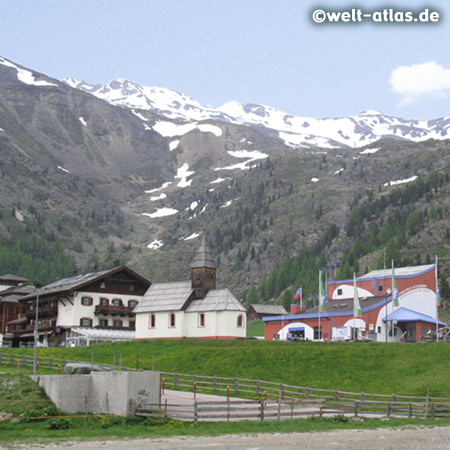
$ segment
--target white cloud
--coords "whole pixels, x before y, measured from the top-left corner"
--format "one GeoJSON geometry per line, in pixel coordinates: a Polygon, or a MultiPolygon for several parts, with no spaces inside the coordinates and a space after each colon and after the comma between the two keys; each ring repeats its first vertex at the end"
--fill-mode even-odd
{"type": "Polygon", "coordinates": [[[401,95],[400,105],[411,104],[415,103],[418,99],[426,97],[439,98],[446,97],[448,91],[450,91],[450,71],[434,61],[430,61],[422,64],[415,64],[408,66],[398,66],[391,72],[390,83],[391,87],[394,92],[401,95]]]}

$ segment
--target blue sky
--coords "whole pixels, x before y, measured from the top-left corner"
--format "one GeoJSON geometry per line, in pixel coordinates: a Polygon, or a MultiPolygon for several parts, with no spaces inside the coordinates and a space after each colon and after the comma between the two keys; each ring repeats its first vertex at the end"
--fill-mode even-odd
{"type": "Polygon", "coordinates": [[[405,118],[428,119],[450,115],[449,101],[450,87],[450,2],[439,0],[429,2],[405,1],[380,2],[376,1],[342,2],[337,1],[259,0],[2,0],[1,4],[3,20],[0,29],[0,55],[17,63],[59,79],[71,76],[93,83],[106,83],[118,77],[123,77],[147,86],[161,86],[185,93],[204,104],[219,106],[230,100],[269,105],[295,115],[314,117],[330,117],[350,115],[370,109],[405,118]],[[356,24],[314,24],[311,18],[314,9],[347,11],[353,7],[372,12],[386,8],[417,11],[427,8],[440,12],[439,22],[431,24],[383,24],[367,22],[356,24]]]}

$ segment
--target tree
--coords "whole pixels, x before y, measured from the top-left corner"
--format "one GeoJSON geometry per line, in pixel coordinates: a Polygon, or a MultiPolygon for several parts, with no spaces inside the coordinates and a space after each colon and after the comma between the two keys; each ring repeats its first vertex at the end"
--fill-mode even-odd
{"type": "Polygon", "coordinates": [[[290,306],[293,300],[293,296],[291,291],[288,288],[284,293],[282,297],[282,304],[288,313],[289,313],[290,309],[290,306]]]}

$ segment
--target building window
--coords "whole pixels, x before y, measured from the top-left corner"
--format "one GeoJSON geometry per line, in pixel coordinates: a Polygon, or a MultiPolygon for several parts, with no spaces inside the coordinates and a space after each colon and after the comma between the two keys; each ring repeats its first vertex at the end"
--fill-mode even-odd
{"type": "Polygon", "coordinates": [[[156,328],[156,316],[155,314],[151,314],[149,318],[149,328],[152,329],[156,328]]]}
{"type": "Polygon", "coordinates": [[[93,302],[93,301],[92,297],[82,297],[81,300],[81,304],[85,306],[92,306],[93,302]]]}
{"type": "Polygon", "coordinates": [[[241,313],[237,318],[237,326],[238,328],[242,328],[244,327],[243,320],[243,316],[241,313]]]}
{"type": "Polygon", "coordinates": [[[124,306],[123,305],[122,300],[120,299],[113,299],[112,301],[112,305],[118,307],[124,306]]]}
{"type": "Polygon", "coordinates": [[[92,319],[90,318],[81,318],[80,321],[80,326],[85,327],[91,327],[92,325],[92,319]]]}
{"type": "Polygon", "coordinates": [[[108,319],[100,319],[99,322],[99,326],[102,327],[107,327],[108,325],[108,319]]]}
{"type": "Polygon", "coordinates": [[[342,287],[341,289],[340,287],[337,291],[337,295],[341,296],[343,293],[342,287]]]}
{"type": "Polygon", "coordinates": [[[381,334],[382,332],[381,326],[378,326],[377,328],[378,334],[381,334]]]}
{"type": "Polygon", "coordinates": [[[378,292],[383,292],[384,290],[384,286],[382,285],[378,285],[378,292]]]}
{"type": "Polygon", "coordinates": [[[314,329],[314,340],[321,340],[322,338],[322,327],[315,326],[314,329]]]}
{"type": "Polygon", "coordinates": [[[101,290],[102,289],[105,289],[106,287],[105,281],[104,283],[103,281],[100,285],[101,290]]]}
{"type": "Polygon", "coordinates": [[[129,328],[133,329],[134,331],[135,327],[135,323],[134,319],[132,322],[130,319],[129,324],[129,328]]]}
{"type": "Polygon", "coordinates": [[[198,316],[198,327],[205,327],[205,313],[199,313],[198,316]]]}
{"type": "Polygon", "coordinates": [[[118,319],[114,319],[113,322],[113,326],[116,328],[122,328],[122,320],[118,319]]]}
{"type": "Polygon", "coordinates": [[[107,298],[100,298],[100,305],[104,306],[108,306],[109,304],[109,299],[107,298]]]}
{"type": "Polygon", "coordinates": [[[138,303],[138,301],[136,300],[131,300],[129,301],[128,302],[128,307],[134,309],[138,303]]]}
{"type": "Polygon", "coordinates": [[[176,324],[175,319],[175,313],[170,313],[169,318],[169,327],[174,328],[176,324]]]}
{"type": "Polygon", "coordinates": [[[129,290],[130,292],[134,292],[135,290],[135,286],[134,284],[130,284],[129,286],[129,290]]]}

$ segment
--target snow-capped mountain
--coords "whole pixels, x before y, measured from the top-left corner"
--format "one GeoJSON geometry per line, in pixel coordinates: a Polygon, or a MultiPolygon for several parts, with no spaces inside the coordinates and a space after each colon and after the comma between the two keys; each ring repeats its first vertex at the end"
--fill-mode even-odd
{"type": "Polygon", "coordinates": [[[377,111],[365,111],[353,116],[321,119],[294,116],[269,106],[254,104],[243,104],[233,101],[216,108],[203,105],[188,96],[169,89],[157,87],[145,87],[125,79],[117,79],[106,85],[93,85],[71,78],[62,80],[72,87],[86,91],[114,105],[136,109],[152,111],[169,119],[187,122],[209,120],[215,120],[250,126],[255,126],[278,138],[291,147],[323,147],[327,148],[340,147],[358,148],[369,144],[381,138],[393,138],[414,141],[423,141],[429,139],[449,139],[450,117],[428,120],[409,120],[385,115],[377,111]]]}

